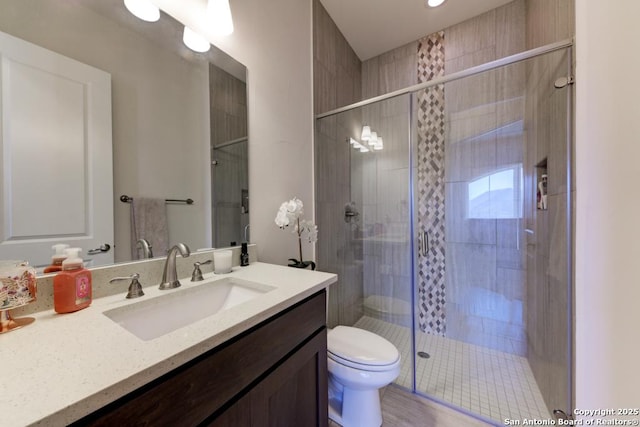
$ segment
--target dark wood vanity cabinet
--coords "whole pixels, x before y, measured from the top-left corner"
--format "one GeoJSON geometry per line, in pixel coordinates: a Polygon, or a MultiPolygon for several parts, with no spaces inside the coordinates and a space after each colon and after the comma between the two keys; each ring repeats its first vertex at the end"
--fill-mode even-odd
{"type": "Polygon", "coordinates": [[[323,290],[263,322],[251,329],[109,405],[78,421],[73,425],[112,426],[227,426],[231,427],[250,426],[327,426],[327,376],[325,291],[323,290]]]}
{"type": "Polygon", "coordinates": [[[269,375],[219,416],[204,424],[208,426],[223,427],[250,426],[327,426],[326,387],[326,375],[320,380],[319,375],[322,370],[319,365],[326,364],[326,331],[323,331],[306,344],[297,352],[287,359],[269,375]],[[319,349],[324,346],[324,353],[319,349]],[[319,360],[324,357],[324,361],[319,360]]]}

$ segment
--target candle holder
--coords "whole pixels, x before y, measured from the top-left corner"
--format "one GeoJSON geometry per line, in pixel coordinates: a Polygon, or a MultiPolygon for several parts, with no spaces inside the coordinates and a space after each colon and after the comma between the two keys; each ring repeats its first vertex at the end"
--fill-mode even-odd
{"type": "Polygon", "coordinates": [[[213,252],[214,270],[214,274],[224,274],[228,273],[232,271],[232,250],[217,250],[213,252]]]}
{"type": "Polygon", "coordinates": [[[29,266],[28,262],[11,260],[9,261],[0,261],[0,333],[5,333],[33,323],[35,319],[31,317],[26,317],[15,319],[10,314],[10,310],[26,305],[35,300],[37,288],[36,273],[35,269],[29,266]]]}

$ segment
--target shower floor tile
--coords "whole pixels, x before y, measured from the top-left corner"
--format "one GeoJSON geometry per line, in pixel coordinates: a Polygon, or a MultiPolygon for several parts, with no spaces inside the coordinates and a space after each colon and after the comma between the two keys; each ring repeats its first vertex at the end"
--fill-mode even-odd
{"type": "MultiPolygon", "coordinates": [[[[505,419],[550,419],[552,415],[548,411],[526,358],[439,336],[418,332],[416,336],[416,352],[425,352],[429,358],[416,357],[416,389],[421,392],[487,418],[501,422],[505,419]]],[[[411,362],[411,334],[409,328],[365,316],[364,315],[354,326],[379,334],[394,344],[401,353],[403,360],[401,371],[396,383],[407,388],[412,389],[411,362]]]]}

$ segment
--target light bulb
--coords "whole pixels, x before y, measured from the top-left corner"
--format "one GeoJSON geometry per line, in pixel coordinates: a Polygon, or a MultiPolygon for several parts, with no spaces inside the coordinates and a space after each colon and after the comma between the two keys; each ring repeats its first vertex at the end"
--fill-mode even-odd
{"type": "Polygon", "coordinates": [[[371,136],[369,140],[368,139],[368,144],[371,146],[375,145],[377,142],[377,132],[373,131],[375,132],[371,132],[371,136]]]}
{"type": "Polygon", "coordinates": [[[446,0],[427,0],[427,5],[430,7],[436,7],[442,4],[446,0]]]}
{"type": "Polygon", "coordinates": [[[218,35],[230,35],[234,30],[233,22],[229,4],[229,0],[209,0],[207,7],[207,16],[212,28],[212,32],[218,35]]]}
{"type": "Polygon", "coordinates": [[[153,4],[148,0],[124,0],[125,7],[135,16],[142,20],[149,22],[155,22],[159,20],[160,16],[160,12],[158,7],[153,4]]]}
{"type": "Polygon", "coordinates": [[[189,28],[185,26],[184,28],[183,41],[186,46],[192,50],[196,52],[202,53],[206,52],[210,49],[210,45],[209,41],[189,28]]]}
{"type": "Polygon", "coordinates": [[[364,141],[368,141],[371,137],[371,131],[370,126],[366,125],[362,127],[361,140],[364,141]]]}

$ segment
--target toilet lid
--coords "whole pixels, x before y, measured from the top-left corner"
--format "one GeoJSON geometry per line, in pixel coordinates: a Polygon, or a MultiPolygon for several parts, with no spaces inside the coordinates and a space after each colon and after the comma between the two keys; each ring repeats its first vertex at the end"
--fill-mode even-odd
{"type": "Polygon", "coordinates": [[[391,343],[380,336],[365,330],[352,327],[338,326],[329,331],[327,341],[329,353],[334,355],[341,359],[362,365],[379,366],[390,365],[398,361],[399,357],[399,353],[396,347],[391,343]]]}

